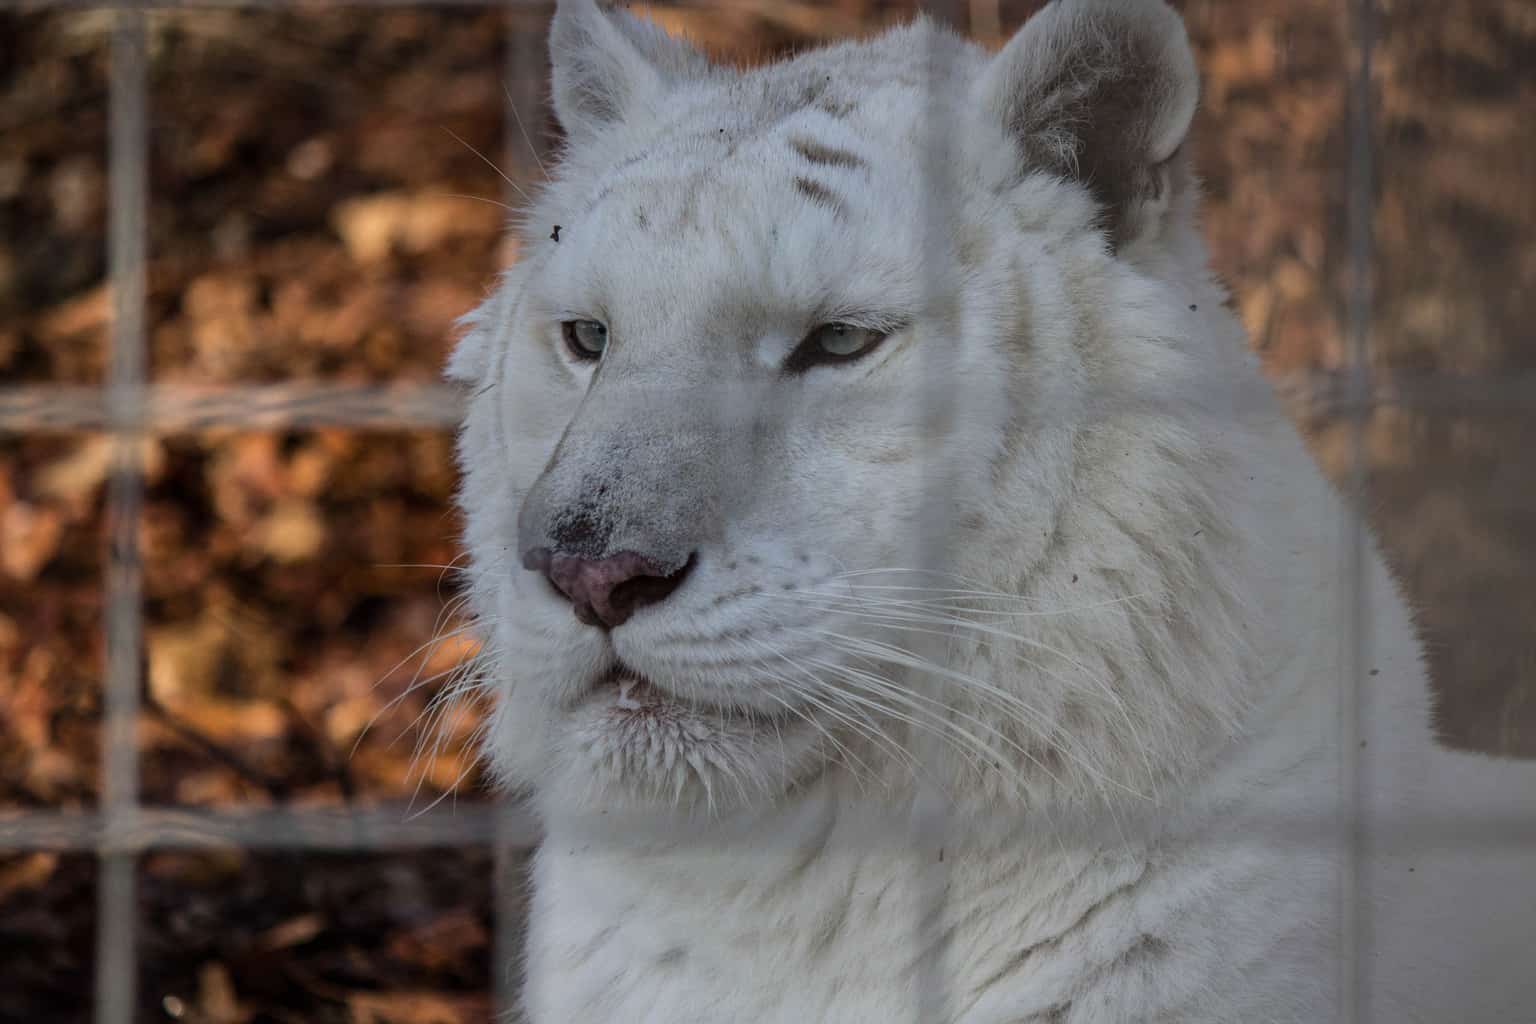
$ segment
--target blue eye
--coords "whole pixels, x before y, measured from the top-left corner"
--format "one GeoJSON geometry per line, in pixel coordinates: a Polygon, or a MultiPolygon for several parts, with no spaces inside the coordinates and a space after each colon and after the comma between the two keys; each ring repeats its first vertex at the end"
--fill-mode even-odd
{"type": "Polygon", "coordinates": [[[860,355],[874,347],[883,338],[878,332],[841,323],[826,324],[813,332],[812,338],[823,353],[838,358],[850,358],[860,355]]]}
{"type": "Polygon", "coordinates": [[[573,357],[583,361],[594,361],[600,358],[606,348],[608,341],[608,329],[602,323],[592,320],[571,320],[562,323],[562,334],[567,347],[573,357]]]}
{"type": "Polygon", "coordinates": [[[811,332],[792,353],[785,368],[790,372],[800,372],[817,365],[854,361],[872,351],[889,335],[878,330],[841,322],[822,324],[811,332]]]}

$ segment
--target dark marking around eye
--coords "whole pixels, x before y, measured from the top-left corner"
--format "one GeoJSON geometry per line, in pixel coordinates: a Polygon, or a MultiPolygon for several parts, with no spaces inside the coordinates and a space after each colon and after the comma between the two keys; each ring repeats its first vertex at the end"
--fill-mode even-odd
{"type": "Polygon", "coordinates": [[[843,211],[843,203],[841,198],[827,186],[801,176],[796,176],[793,181],[796,190],[817,204],[839,212],[843,211]]]}
{"type": "Polygon", "coordinates": [[[864,160],[852,152],[821,144],[811,140],[796,137],[790,140],[791,147],[805,159],[816,164],[852,168],[862,167],[866,165],[864,160]]]}
{"type": "Polygon", "coordinates": [[[550,237],[555,243],[559,243],[560,237],[561,225],[554,225],[550,237]]]}

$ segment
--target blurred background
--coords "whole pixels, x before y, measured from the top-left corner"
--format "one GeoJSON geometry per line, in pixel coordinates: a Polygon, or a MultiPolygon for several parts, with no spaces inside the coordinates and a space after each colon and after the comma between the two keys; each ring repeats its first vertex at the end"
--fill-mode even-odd
{"type": "MultiPolygon", "coordinates": [[[[371,807],[453,814],[491,798],[469,752],[478,709],[433,704],[472,645],[455,613],[452,423],[458,397],[437,378],[455,326],[516,254],[501,226],[558,137],[545,104],[543,34],[550,8],[536,3],[373,7],[272,0],[149,9],[144,37],[148,151],[146,381],[161,399],[140,450],[143,655],[137,798],[150,807],[204,809],[371,807]]],[[[1447,745],[1536,758],[1536,154],[1536,7],[1525,0],[1184,0],[1205,80],[1195,144],[1206,189],[1205,230],[1236,310],[1327,471],[1349,486],[1361,441],[1369,516],[1422,616],[1447,745]],[[1351,338],[1363,336],[1372,401],[1353,402],[1351,338]]],[[[108,283],[111,9],[31,2],[0,12],[0,822],[30,812],[89,811],[101,802],[107,492],[115,454],[99,392],[109,378],[113,302],[108,283]]],[[[512,921],[495,956],[497,860],[484,844],[394,851],[150,850],[136,860],[138,1021],[460,1024],[489,1021],[512,921]]],[[[90,1020],[98,858],[63,842],[44,850],[0,848],[0,1023],[90,1020]]],[[[705,0],[630,6],[727,60],[750,63],[908,18],[918,5],[894,0],[705,0]]],[[[989,46],[1001,42],[1038,3],[965,0],[929,8],[989,46]]],[[[501,865],[503,903],[517,915],[516,863],[501,865]]]]}

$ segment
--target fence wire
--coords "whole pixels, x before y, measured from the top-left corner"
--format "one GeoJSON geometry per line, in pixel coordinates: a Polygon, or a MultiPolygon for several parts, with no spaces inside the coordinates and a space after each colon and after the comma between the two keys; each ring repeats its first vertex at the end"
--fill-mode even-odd
{"type": "Polygon", "coordinates": [[[136,853],[112,846],[113,836],[132,832],[138,811],[138,766],[136,740],[143,647],[138,531],[142,489],[138,439],[142,417],[145,370],[145,299],[148,195],[146,41],[144,13],[132,10],[118,12],[111,37],[109,262],[113,316],[107,396],[115,425],[114,458],[107,501],[109,540],[106,571],[106,665],[102,743],[104,838],[99,882],[95,1019],[101,1024],[131,1024],[136,1004],[136,853]]]}

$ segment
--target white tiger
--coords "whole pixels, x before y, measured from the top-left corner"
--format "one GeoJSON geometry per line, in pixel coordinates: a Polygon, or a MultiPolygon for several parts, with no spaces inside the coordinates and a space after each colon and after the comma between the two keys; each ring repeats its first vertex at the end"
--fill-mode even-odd
{"type": "Polygon", "coordinates": [[[485,753],[507,784],[528,790],[547,834],[535,858],[525,1000],[533,1021],[961,1021],[1533,1021],[1533,771],[1433,747],[1421,650],[1399,592],[1366,537],[1360,594],[1351,587],[1351,513],[1322,478],[1264,381],[1207,267],[1186,145],[1198,80],[1180,18],[1158,0],[1056,0],[993,56],[926,20],[748,72],[719,67],[642,19],[567,0],[552,24],[553,98],[568,141],[557,171],[526,214],[520,261],[476,314],[449,370],[474,390],[459,447],[483,679],[498,698],[485,753]]]}

